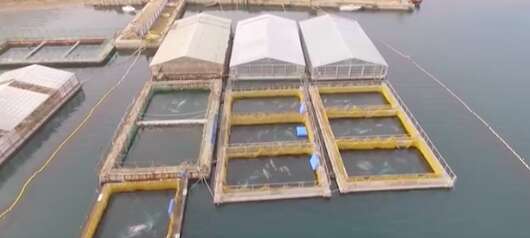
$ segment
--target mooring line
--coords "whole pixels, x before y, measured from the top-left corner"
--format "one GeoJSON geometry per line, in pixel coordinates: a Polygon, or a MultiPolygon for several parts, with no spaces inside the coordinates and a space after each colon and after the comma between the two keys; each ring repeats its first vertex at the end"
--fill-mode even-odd
{"type": "Polygon", "coordinates": [[[208,182],[205,177],[202,177],[201,179],[204,183],[205,184],[212,199],[214,198],[214,194],[208,182]]]}
{"type": "Polygon", "coordinates": [[[96,110],[111,94],[126,78],[129,73],[140,57],[142,51],[140,48],[137,53],[136,57],[133,62],[129,66],[121,78],[110,88],[104,94],[89,111],[79,125],[65,138],[53,152],[45,162],[38,169],[34,171],[30,177],[25,181],[18,194],[15,200],[4,210],[0,214],[0,220],[4,219],[15,207],[22,199],[26,193],[29,186],[34,179],[47,168],[50,163],[57,157],[57,155],[66,144],[85,126],[96,110]]]}
{"type": "Polygon", "coordinates": [[[441,81],[435,76],[424,68],[418,63],[410,56],[399,50],[387,43],[381,40],[378,40],[385,46],[398,55],[408,60],[416,66],[416,67],[449,93],[449,94],[465,107],[468,112],[469,112],[485,126],[486,126],[491,133],[519,160],[528,171],[530,171],[530,167],[523,156],[522,156],[517,152],[515,150],[490,124],[477,113],[473,110],[471,108],[467,103],[445,84],[441,81]]]}

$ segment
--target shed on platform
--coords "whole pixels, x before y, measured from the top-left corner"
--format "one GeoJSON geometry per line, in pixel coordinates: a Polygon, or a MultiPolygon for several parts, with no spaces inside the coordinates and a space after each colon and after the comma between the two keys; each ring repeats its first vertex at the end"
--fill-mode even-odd
{"type": "Polygon", "coordinates": [[[38,65],[29,66],[5,72],[0,75],[0,164],[3,162],[33,133],[80,88],[80,84],[75,75],[69,72],[38,65]]]}
{"type": "Polygon", "coordinates": [[[202,13],[178,20],[168,33],[152,60],[150,66],[152,73],[158,78],[162,78],[162,76],[166,79],[220,78],[223,76],[229,47],[231,31],[231,20],[202,13]]]}
{"type": "Polygon", "coordinates": [[[323,15],[299,22],[303,41],[303,44],[312,80],[349,79],[382,79],[386,76],[388,69],[388,65],[375,46],[357,21],[331,15],[323,15]]]}
{"type": "Polygon", "coordinates": [[[296,21],[272,15],[266,14],[240,21],[237,25],[230,64],[230,79],[297,79],[305,76],[305,63],[299,35],[298,27],[296,21]]]}

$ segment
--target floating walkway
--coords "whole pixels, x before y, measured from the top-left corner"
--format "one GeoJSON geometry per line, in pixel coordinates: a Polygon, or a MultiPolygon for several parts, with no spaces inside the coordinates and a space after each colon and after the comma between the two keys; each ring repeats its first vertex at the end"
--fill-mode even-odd
{"type": "Polygon", "coordinates": [[[409,11],[414,9],[414,4],[407,0],[187,0],[188,3],[192,3],[208,5],[213,5],[218,4],[225,5],[248,6],[262,6],[285,7],[300,7],[323,8],[333,8],[340,9],[341,7],[346,8],[355,8],[360,7],[361,9],[382,10],[402,10],[409,11]]]}
{"type": "Polygon", "coordinates": [[[316,83],[309,88],[311,96],[338,186],[341,193],[368,191],[431,188],[452,188],[456,179],[456,176],[409,111],[398,97],[390,84],[378,81],[358,83],[348,82],[316,83]]]}
{"type": "Polygon", "coordinates": [[[22,68],[6,72],[0,75],[0,116],[2,119],[0,122],[0,165],[5,161],[47,121],[57,110],[80,90],[81,86],[79,82],[73,73],[37,65],[33,65],[22,68]]]}
{"type": "MultiPolygon", "coordinates": [[[[113,183],[105,184],[102,189],[85,223],[81,237],[85,238],[100,237],[117,237],[119,232],[111,232],[114,231],[131,231],[129,226],[138,226],[130,221],[138,220],[138,217],[130,217],[126,215],[118,215],[121,214],[130,214],[133,212],[127,211],[116,211],[116,208],[121,208],[127,205],[122,203],[131,201],[116,200],[117,196],[124,195],[132,195],[142,199],[144,195],[155,192],[174,191],[174,196],[168,199],[162,204],[150,204],[153,205],[163,205],[162,211],[158,210],[154,211],[155,214],[161,214],[168,221],[168,225],[162,224],[150,224],[154,227],[149,228],[149,232],[153,232],[155,226],[167,226],[165,234],[165,237],[180,237],[187,193],[188,182],[187,178],[180,178],[172,180],[149,181],[135,182],[113,183]],[[110,216],[120,217],[120,225],[126,224],[128,226],[122,227],[114,227],[113,224],[107,224],[104,222],[112,222],[110,216]],[[167,204],[167,216],[166,213],[166,208],[165,204],[167,204]],[[104,230],[106,228],[111,231],[104,230]]],[[[142,208],[129,206],[128,209],[140,209],[142,208]]],[[[138,229],[136,232],[141,235],[142,229],[138,229]]],[[[143,214],[147,211],[140,211],[139,214],[143,214]]]]}
{"type": "Polygon", "coordinates": [[[118,36],[114,43],[117,49],[124,50],[134,50],[140,48],[155,49],[159,47],[165,36],[176,18],[180,18],[183,14],[185,10],[185,6],[186,2],[183,0],[153,0],[148,2],[145,6],[125,28],[118,36]]]}
{"type": "Polygon", "coordinates": [[[103,64],[112,52],[114,48],[111,40],[103,38],[70,38],[68,39],[51,39],[29,40],[8,40],[0,43],[0,66],[24,66],[34,64],[39,64],[51,66],[77,66],[98,65],[103,64]]]}
{"type": "Polygon", "coordinates": [[[310,197],[330,197],[331,193],[326,166],[322,156],[320,144],[315,134],[316,125],[309,113],[312,109],[307,96],[302,87],[272,89],[238,90],[231,88],[226,91],[219,138],[216,171],[214,203],[238,202],[310,197]],[[285,103],[294,99],[294,103],[285,103]]]}
{"type": "Polygon", "coordinates": [[[103,164],[100,175],[100,183],[127,181],[138,181],[176,178],[179,174],[188,173],[190,178],[205,178],[209,177],[217,127],[217,118],[221,89],[221,80],[211,81],[166,81],[160,82],[148,81],[140,93],[128,115],[123,119],[103,164]]]}

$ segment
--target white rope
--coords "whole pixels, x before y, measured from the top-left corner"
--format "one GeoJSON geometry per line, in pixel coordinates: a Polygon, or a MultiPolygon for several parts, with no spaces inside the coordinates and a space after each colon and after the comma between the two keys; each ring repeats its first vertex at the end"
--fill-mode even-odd
{"type": "Polygon", "coordinates": [[[204,183],[205,184],[212,199],[214,198],[214,195],[212,190],[211,187],[210,187],[208,182],[207,182],[205,177],[202,177],[201,179],[204,183]]]}
{"type": "Polygon", "coordinates": [[[383,41],[379,41],[395,53],[402,57],[407,59],[414,64],[416,68],[420,70],[444,89],[454,98],[464,106],[468,112],[469,112],[485,126],[486,126],[491,133],[519,160],[528,171],[530,171],[530,167],[526,161],[524,157],[523,157],[518,153],[515,150],[486,120],[482,118],[479,114],[472,110],[470,106],[452,90],[446,85],[420,65],[410,56],[397,49],[393,47],[389,44],[383,41]]]}

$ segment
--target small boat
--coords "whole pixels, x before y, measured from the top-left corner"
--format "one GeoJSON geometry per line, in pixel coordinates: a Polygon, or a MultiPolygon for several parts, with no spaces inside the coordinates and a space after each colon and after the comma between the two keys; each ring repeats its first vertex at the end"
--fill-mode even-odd
{"type": "Polygon", "coordinates": [[[133,6],[129,5],[124,6],[122,7],[122,11],[127,12],[125,13],[130,13],[136,11],[136,10],[133,6]]]}
{"type": "Polygon", "coordinates": [[[362,9],[364,7],[360,5],[349,4],[351,5],[343,5],[339,7],[339,10],[342,11],[357,11],[362,9]]]}

